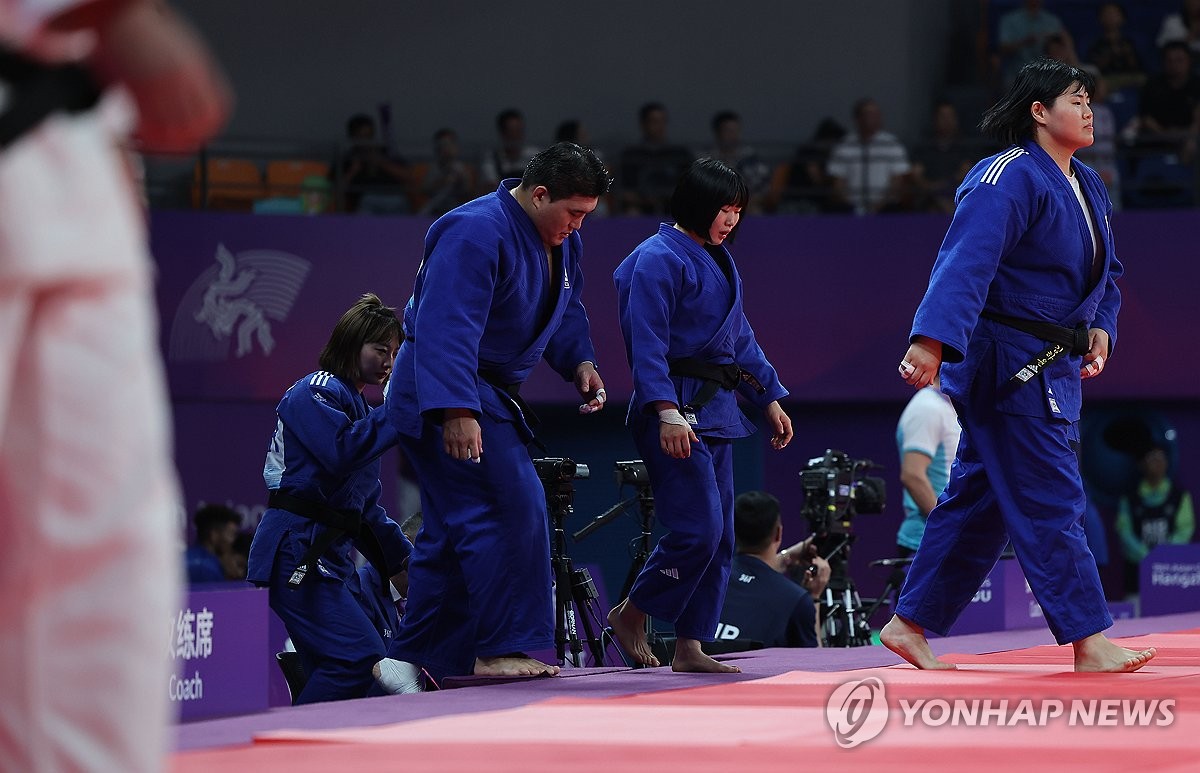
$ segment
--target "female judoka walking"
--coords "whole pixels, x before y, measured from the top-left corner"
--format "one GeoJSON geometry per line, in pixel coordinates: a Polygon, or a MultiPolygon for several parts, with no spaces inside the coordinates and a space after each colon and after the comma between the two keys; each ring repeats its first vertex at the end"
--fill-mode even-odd
{"type": "Polygon", "coordinates": [[[788,394],[758,344],[743,312],[741,281],[725,242],[736,227],[748,198],[746,184],[734,170],[713,159],[700,159],[685,172],[672,195],[670,211],[676,223],[660,225],[658,233],[641,243],[615,271],[621,324],[635,383],[627,420],[650,477],[658,518],[669,531],[658,543],[624,601],[608,614],[613,633],[627,655],[642,665],[659,665],[648,645],[644,628],[647,615],[674,623],[677,640],[673,671],[737,672],[741,669],[716,662],[701,650],[701,641],[713,641],[734,551],[732,442],[754,431],[737,406],[734,389],[763,410],[771,429],[773,448],[783,449],[793,437],[791,420],[777,402],[788,394]]]}
{"type": "Polygon", "coordinates": [[[1100,375],[1115,343],[1120,295],[1115,283],[1121,273],[1109,221],[1112,206],[1099,175],[1073,158],[1074,151],[1093,144],[1090,74],[1058,61],[1040,60],[1024,66],[1007,95],[985,113],[980,128],[1011,146],[975,165],[958,190],[956,210],[913,324],[910,347],[899,366],[901,377],[918,389],[928,385],[941,367],[942,389],[954,402],[963,431],[949,486],[931,515],[893,617],[880,634],[884,644],[919,668],[954,668],[933,655],[923,629],[944,635],[970,601],[1009,540],[1058,643],[1072,643],[1076,671],[1134,671],[1149,662],[1155,650],[1132,651],[1112,643],[1101,632],[1113,625],[1081,521],[1086,501],[1076,458],[1082,379],[1100,375]]]}

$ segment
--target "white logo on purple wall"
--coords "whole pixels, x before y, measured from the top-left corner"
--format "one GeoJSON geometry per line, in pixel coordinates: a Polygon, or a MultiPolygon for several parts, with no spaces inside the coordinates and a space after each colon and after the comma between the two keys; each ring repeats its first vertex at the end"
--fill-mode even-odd
{"type": "Polygon", "coordinates": [[[220,243],[216,249],[215,264],[201,273],[188,289],[178,307],[171,327],[168,354],[171,361],[218,361],[228,359],[232,349],[233,357],[245,357],[257,347],[263,355],[270,355],[275,345],[271,324],[286,320],[311,268],[310,262],[291,254],[272,250],[254,250],[234,254],[220,243]]]}

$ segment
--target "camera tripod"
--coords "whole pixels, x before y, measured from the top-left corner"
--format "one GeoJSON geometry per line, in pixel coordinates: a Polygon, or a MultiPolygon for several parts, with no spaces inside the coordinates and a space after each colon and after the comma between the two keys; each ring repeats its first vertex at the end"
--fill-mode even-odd
{"type": "Polygon", "coordinates": [[[863,612],[862,603],[856,588],[846,569],[849,549],[854,540],[854,535],[826,535],[822,540],[821,549],[840,536],[840,540],[829,550],[819,549],[820,554],[830,563],[831,575],[820,602],[824,645],[828,647],[842,647],[865,646],[871,644],[871,631],[868,613],[863,612]]]}
{"type": "Polygon", "coordinates": [[[596,586],[587,568],[575,569],[567,553],[563,522],[573,508],[567,504],[551,507],[552,532],[551,549],[551,562],[555,586],[555,650],[559,665],[568,665],[568,647],[570,665],[580,668],[583,664],[582,653],[586,642],[594,666],[604,666],[604,648],[593,627],[593,621],[599,625],[601,620],[596,586]],[[579,636],[580,623],[584,633],[584,639],[579,636]]]}
{"type": "MultiPolygon", "coordinates": [[[[638,507],[640,524],[640,535],[632,542],[633,552],[631,564],[626,576],[619,598],[626,599],[636,579],[644,567],[651,551],[651,540],[655,516],[654,498],[649,482],[636,484],[637,490],[634,496],[621,501],[594,519],[583,528],[573,534],[573,539],[579,542],[601,526],[610,521],[636,503],[638,507]]],[[[654,636],[652,620],[647,616],[645,625],[648,643],[654,644],[654,636]]]]}
{"type": "Polygon", "coordinates": [[[871,562],[872,567],[879,566],[892,568],[892,571],[879,595],[867,608],[863,615],[864,619],[869,622],[879,608],[886,603],[890,606],[894,606],[893,597],[900,591],[906,576],[906,570],[913,560],[912,556],[895,558],[881,559],[871,562]]]}

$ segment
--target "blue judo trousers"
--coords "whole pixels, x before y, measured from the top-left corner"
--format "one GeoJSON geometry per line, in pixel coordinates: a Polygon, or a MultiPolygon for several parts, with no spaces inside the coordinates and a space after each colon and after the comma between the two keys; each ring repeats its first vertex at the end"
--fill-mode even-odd
{"type": "Polygon", "coordinates": [[[565,380],[572,381],[578,364],[596,361],[582,300],[581,239],[575,232],[549,258],[537,229],[510,192],[520,181],[503,180],[496,192],[467,203],[437,220],[427,234],[424,257],[404,317],[405,336],[385,398],[389,419],[400,432],[400,444],[419,480],[424,521],[409,565],[410,593],[391,656],[421,665],[434,677],[472,674],[476,657],[492,657],[553,647],[554,617],[548,518],[544,492],[526,447],[533,435],[521,407],[499,385],[519,386],[543,357],[565,380]],[[444,451],[441,416],[447,408],[469,408],[480,422],[483,450],[479,463],[456,460],[444,451]]]}
{"type": "Polygon", "coordinates": [[[658,419],[640,416],[631,422],[636,447],[647,467],[655,499],[657,520],[668,530],[655,547],[630,590],[629,599],[650,617],[672,622],[678,637],[712,642],[723,603],[734,551],[732,439],[704,436],[691,446],[691,457],[677,460],[661,452],[658,419]]]}
{"type": "Polygon", "coordinates": [[[1081,356],[1067,354],[1036,368],[1026,384],[1011,378],[1047,348],[1047,342],[981,315],[983,311],[1074,328],[1078,324],[1105,330],[1114,348],[1120,297],[1116,282],[1123,270],[1115,255],[1109,216],[1112,209],[1103,183],[1095,172],[1075,160],[1071,164],[1092,217],[1090,224],[1068,178],[1038,145],[1027,141],[981,161],[966,177],[957,194],[957,208],[933,270],[929,287],[913,321],[912,337],[925,336],[943,342],[942,388],[954,403],[963,430],[949,485],[931,514],[895,611],[901,616],[938,634],[947,634],[1010,540],[1031,588],[1058,643],[1074,642],[1110,627],[1112,622],[1082,524],[1085,498],[1077,460],[1081,356]]]}
{"type": "Polygon", "coordinates": [[[755,430],[739,409],[733,390],[720,389],[707,404],[686,408],[706,384],[702,378],[672,374],[670,361],[687,357],[718,365],[736,364],[759,381],[761,392],[742,381],[736,390],[761,409],[788,394],[758,344],[743,312],[741,279],[726,247],[705,248],[666,222],[657,233],[638,246],[614,272],[621,324],[635,387],[626,419],[647,469],[655,499],[657,517],[669,531],[659,541],[630,590],[630,601],[650,616],[673,623],[678,637],[712,642],[723,604],[734,549],[732,439],[749,435],[755,430]],[[652,406],[659,400],[678,404],[698,437],[687,459],[672,459],[661,450],[658,417],[652,406]]]}

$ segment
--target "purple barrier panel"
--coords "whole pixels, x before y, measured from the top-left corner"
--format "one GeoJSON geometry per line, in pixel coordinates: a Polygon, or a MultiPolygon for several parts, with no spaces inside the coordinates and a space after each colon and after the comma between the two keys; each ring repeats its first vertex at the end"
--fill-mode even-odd
{"type": "Polygon", "coordinates": [[[971,601],[950,630],[951,635],[996,631],[1005,629],[1005,599],[1008,588],[1004,578],[1005,566],[1008,562],[1003,561],[997,564],[985,579],[971,601]]]}
{"type": "Polygon", "coordinates": [[[1004,590],[1005,629],[1009,630],[1041,627],[1045,624],[1043,610],[1035,599],[1018,561],[1013,559],[1001,561],[998,566],[1002,574],[1004,590]]]}
{"type": "Polygon", "coordinates": [[[1140,567],[1140,609],[1142,617],[1200,610],[1200,544],[1161,545],[1153,549],[1142,561],[1140,567]]]}
{"type": "Polygon", "coordinates": [[[169,681],[170,698],[178,707],[181,721],[258,712],[267,709],[267,669],[264,659],[247,655],[262,652],[267,648],[267,591],[237,585],[227,588],[213,585],[199,587],[188,592],[171,623],[171,636],[168,652],[174,663],[176,672],[169,681]]]}
{"type": "Polygon", "coordinates": [[[1108,603],[1110,614],[1114,620],[1129,619],[1137,617],[1137,612],[1135,603],[1131,601],[1109,601],[1108,603]]]}
{"type": "Polygon", "coordinates": [[[275,656],[279,652],[284,651],[289,637],[283,621],[272,611],[268,607],[268,630],[264,650],[268,679],[268,706],[274,707],[291,705],[292,699],[290,689],[275,656]]]}

